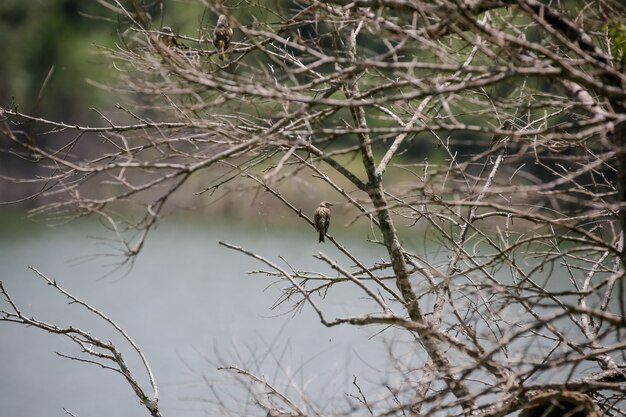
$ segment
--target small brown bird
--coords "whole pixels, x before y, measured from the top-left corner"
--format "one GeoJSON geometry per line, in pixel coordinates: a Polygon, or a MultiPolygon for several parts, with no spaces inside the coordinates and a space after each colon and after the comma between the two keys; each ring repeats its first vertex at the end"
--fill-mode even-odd
{"type": "Polygon", "coordinates": [[[168,47],[173,48],[180,48],[175,35],[174,34],[172,29],[168,26],[163,26],[159,32],[159,36],[158,37],[160,42],[161,42],[168,47]]]}
{"type": "Polygon", "coordinates": [[[315,227],[319,234],[319,242],[325,242],[325,235],[328,230],[330,222],[330,209],[328,208],[332,206],[331,202],[322,201],[319,206],[315,211],[314,217],[314,221],[315,227]]]}
{"type": "Polygon", "coordinates": [[[228,49],[229,43],[231,38],[233,34],[233,31],[229,24],[228,19],[225,15],[220,15],[213,33],[213,43],[218,52],[219,59],[224,60],[225,58],[224,51],[228,49]]]}
{"type": "MultiPolygon", "coordinates": [[[[501,144],[506,142],[509,138],[509,136],[507,136],[499,134],[494,134],[491,141],[490,148],[491,149],[493,149],[497,147],[501,144]]],[[[502,130],[510,130],[513,128],[513,124],[512,120],[508,119],[502,125],[499,129],[502,130]]]]}

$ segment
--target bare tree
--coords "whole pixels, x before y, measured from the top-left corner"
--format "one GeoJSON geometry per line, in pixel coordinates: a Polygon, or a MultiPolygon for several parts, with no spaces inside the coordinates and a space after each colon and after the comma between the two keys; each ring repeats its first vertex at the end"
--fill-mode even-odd
{"type": "MultiPolygon", "coordinates": [[[[336,0],[267,5],[247,3],[235,9],[203,2],[213,15],[224,14],[235,32],[223,61],[218,60],[210,38],[214,21],[195,36],[177,35],[179,43],[163,42],[164,36],[140,1],[98,0],[128,24],[117,49],[106,51],[119,73],[118,93],[129,94],[129,104],[119,105],[127,124],[102,115],[103,126],[76,126],[3,109],[3,132],[12,144],[7,150],[33,160],[43,173],[37,178],[17,179],[42,184],[35,194],[43,203],[32,214],[59,213],[64,216],[100,215],[119,236],[127,260],[132,260],[171,199],[264,190],[313,228],[312,208],[300,207],[297,196],[279,191],[286,183],[307,181],[339,206],[353,211],[355,221],[369,221],[371,243],[384,246],[388,257],[382,264],[359,258],[340,239],[327,238],[346,257],[336,260],[321,252],[316,257],[335,274],[301,272],[270,261],[271,253],[260,254],[234,243],[221,243],[263,263],[270,279],[284,281],[288,288],[281,302],[314,309],[323,325],[390,326],[407,333],[428,358],[415,370],[407,363],[397,387],[381,387],[380,399],[360,398],[353,413],[366,406],[372,415],[462,415],[503,416],[524,408],[524,415],[624,415],[624,371],[626,184],[626,76],[624,70],[626,9],[620,0],[542,2],[535,0],[466,1],[336,0]],[[324,294],[347,282],[372,302],[370,312],[331,318],[324,311],[324,294]],[[418,232],[441,247],[438,255],[408,250],[401,237],[418,232]],[[13,125],[26,120],[40,126],[39,137],[29,141],[13,125]],[[437,150],[421,163],[407,161],[402,155],[422,147],[437,150]],[[411,180],[398,184],[390,173],[401,171],[411,180]],[[42,140],[43,134],[65,132],[61,139],[42,140]],[[254,18],[260,10],[267,20],[254,18]]],[[[267,415],[318,414],[279,393],[260,377],[235,369],[250,383],[266,387],[262,393],[283,403],[259,401],[267,415]]]]}
{"type": "Polygon", "coordinates": [[[130,352],[139,356],[142,365],[152,392],[151,393],[142,387],[142,382],[128,364],[126,357],[121,349],[111,341],[95,336],[90,332],[71,325],[67,326],[60,326],[35,318],[24,312],[12,298],[0,280],[0,293],[3,297],[3,301],[6,307],[0,308],[0,322],[17,324],[36,328],[52,334],[56,334],[67,338],[78,346],[83,356],[75,356],[57,352],[58,355],[72,360],[96,365],[100,367],[120,374],[130,386],[142,404],[153,417],[161,417],[158,405],[159,393],[152,371],[148,362],[142,351],[125,330],[102,312],[74,296],[59,285],[55,280],[48,277],[34,268],[30,268],[48,285],[52,287],[67,299],[69,303],[77,304],[90,313],[95,315],[114,330],[130,348],[130,352]]]}

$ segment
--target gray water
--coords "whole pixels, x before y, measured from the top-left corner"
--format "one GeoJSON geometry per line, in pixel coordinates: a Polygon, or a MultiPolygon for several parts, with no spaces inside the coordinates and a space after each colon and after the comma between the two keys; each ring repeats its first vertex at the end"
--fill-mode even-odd
{"type": "MultiPolygon", "coordinates": [[[[312,256],[320,250],[349,266],[344,257],[329,244],[319,245],[312,230],[279,230],[267,228],[250,232],[242,227],[215,227],[182,223],[161,227],[153,233],[128,274],[107,274],[121,258],[111,255],[111,246],[101,238],[107,236],[98,225],[73,225],[54,228],[28,227],[22,232],[3,233],[0,237],[0,279],[26,314],[61,326],[76,325],[105,340],[111,339],[120,345],[143,388],[148,388],[146,375],[132,351],[102,322],[77,305],[69,305],[66,299],[26,267],[32,266],[60,283],[66,290],[105,313],[127,331],[143,351],[151,365],[160,391],[160,406],[164,416],[191,416],[214,415],[215,391],[244,404],[247,395],[216,366],[235,365],[251,370],[297,398],[295,386],[303,387],[316,402],[328,403],[349,393],[356,394],[352,384],[353,376],[373,382],[381,375],[387,361],[386,348],[380,337],[369,339],[377,329],[346,327],[325,328],[309,306],[294,315],[284,306],[271,309],[285,285],[274,279],[247,273],[254,270],[269,269],[251,258],[218,245],[219,239],[243,246],[290,270],[277,256],[282,255],[295,269],[329,270],[312,256]]],[[[148,415],[121,376],[93,365],[73,361],[57,356],[56,352],[84,357],[75,346],[61,336],[47,334],[41,330],[0,322],[0,417],[66,416],[64,408],[80,417],[148,415]]],[[[338,314],[363,308],[353,287],[346,286],[329,295],[323,303],[327,311],[338,314]]],[[[383,255],[380,248],[371,246],[358,247],[358,252],[370,263],[383,255]]]]}
{"type": "MultiPolygon", "coordinates": [[[[160,393],[160,405],[163,416],[188,417],[226,415],[214,405],[218,397],[239,415],[265,416],[258,408],[247,407],[251,395],[226,372],[216,370],[220,366],[239,366],[266,380],[298,402],[302,395],[322,407],[321,414],[331,414],[359,394],[353,383],[354,376],[370,400],[385,389],[385,383],[396,387],[402,372],[394,368],[389,353],[391,343],[394,356],[409,367],[418,368],[424,359],[422,351],[402,338],[407,335],[377,326],[356,328],[348,325],[325,328],[309,305],[294,313],[288,303],[272,308],[288,285],[273,278],[248,273],[270,268],[250,257],[217,244],[221,240],[244,247],[270,260],[286,270],[321,271],[336,277],[329,267],[312,256],[321,251],[348,269],[353,265],[329,243],[319,244],[312,229],[262,226],[252,229],[240,225],[214,226],[207,223],[167,222],[148,237],[147,244],[132,267],[110,273],[123,258],[109,255],[115,252],[101,226],[93,224],[74,224],[57,228],[17,226],[0,234],[0,279],[25,314],[62,326],[75,325],[106,341],[112,340],[119,346],[143,388],[148,389],[147,376],[134,352],[103,322],[80,306],[71,304],[27,267],[31,266],[54,279],[68,291],[108,315],[134,339],[150,362],[160,393]]],[[[80,363],[60,357],[55,352],[85,357],[75,346],[60,336],[0,321],[0,417],[67,416],[63,408],[80,417],[142,416],[148,414],[121,376],[91,364],[80,363]]],[[[319,302],[328,318],[378,311],[354,284],[338,284],[319,302]]],[[[344,232],[337,227],[334,235],[368,266],[386,256],[381,246],[364,243],[368,232],[344,232]]],[[[409,249],[429,253],[431,260],[445,257],[434,243],[429,247],[422,232],[407,231],[402,241],[409,249]]],[[[550,287],[568,289],[567,271],[551,270],[550,287]]],[[[567,378],[569,374],[564,367],[541,377],[567,378]]],[[[564,321],[562,330],[576,335],[576,328],[564,321]]],[[[505,283],[512,279],[504,269],[497,274],[505,283]]],[[[523,353],[528,349],[525,339],[515,341],[523,353]]],[[[516,306],[511,307],[511,315],[516,316],[516,306]]],[[[542,347],[535,347],[540,358],[542,347]]]]}

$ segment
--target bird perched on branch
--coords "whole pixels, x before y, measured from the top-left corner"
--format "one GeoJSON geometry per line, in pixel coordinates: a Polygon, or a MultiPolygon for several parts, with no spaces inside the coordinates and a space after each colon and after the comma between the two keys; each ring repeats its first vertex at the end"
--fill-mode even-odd
{"type": "MultiPolygon", "coordinates": [[[[499,134],[494,134],[491,141],[490,145],[490,149],[493,149],[497,147],[501,144],[506,142],[509,138],[510,137],[505,135],[499,134]]],[[[512,120],[508,119],[502,125],[499,129],[500,130],[510,130],[513,128],[513,124],[512,120]]]]}
{"type": "Polygon", "coordinates": [[[171,27],[167,26],[163,26],[159,32],[158,40],[168,47],[173,48],[179,48],[180,50],[180,45],[179,45],[171,27]]]}
{"type": "Polygon", "coordinates": [[[325,235],[328,230],[330,222],[330,209],[328,208],[332,206],[331,202],[322,201],[319,206],[315,211],[314,217],[314,221],[315,227],[319,234],[319,242],[325,242],[325,235]]]}
{"type": "Polygon", "coordinates": [[[213,44],[217,50],[218,54],[220,60],[224,60],[224,51],[228,49],[229,43],[231,38],[233,34],[233,31],[229,24],[228,19],[225,15],[221,14],[219,17],[215,28],[213,34],[213,44]]]}

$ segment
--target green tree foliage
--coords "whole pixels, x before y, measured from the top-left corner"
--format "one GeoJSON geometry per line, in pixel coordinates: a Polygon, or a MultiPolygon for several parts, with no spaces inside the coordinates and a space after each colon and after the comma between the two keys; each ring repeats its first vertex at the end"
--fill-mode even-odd
{"type": "Polygon", "coordinates": [[[614,56],[621,61],[622,65],[626,65],[626,24],[619,21],[614,21],[606,24],[605,30],[607,30],[608,36],[610,40],[611,51],[614,56]]]}
{"type": "Polygon", "coordinates": [[[102,8],[95,3],[76,0],[54,0],[38,1],[4,0],[0,4],[0,38],[4,42],[2,63],[0,63],[0,106],[11,108],[15,102],[22,111],[32,111],[44,115],[71,120],[84,119],[90,108],[104,104],[108,94],[87,83],[87,79],[106,81],[112,74],[110,66],[97,55],[95,45],[112,46],[117,36],[114,24],[109,21],[91,18],[96,12],[102,17],[102,8]]]}

